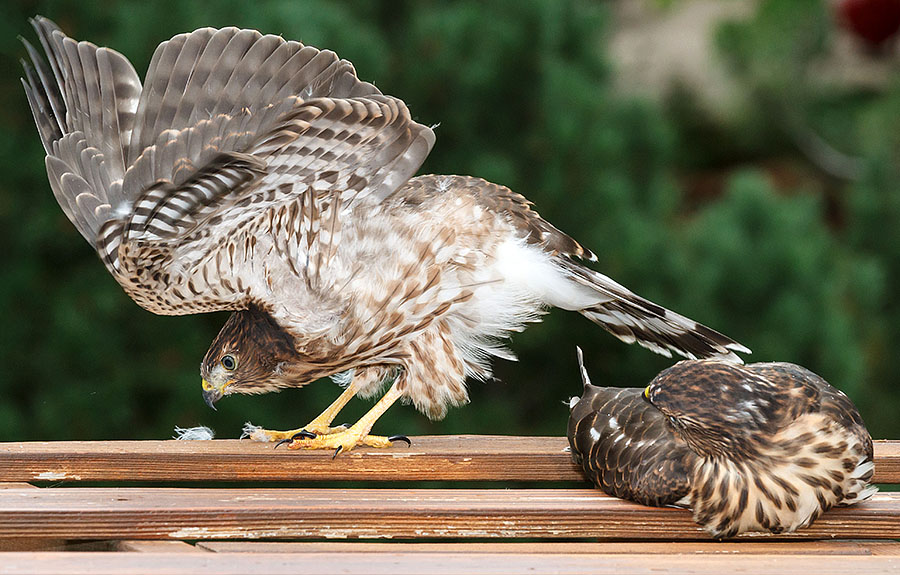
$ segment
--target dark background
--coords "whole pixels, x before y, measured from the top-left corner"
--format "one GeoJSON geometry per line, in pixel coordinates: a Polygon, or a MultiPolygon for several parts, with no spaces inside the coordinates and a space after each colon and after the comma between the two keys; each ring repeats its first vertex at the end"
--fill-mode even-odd
{"type": "MultiPolygon", "coordinates": [[[[785,360],[807,366],[853,397],[875,437],[900,438],[900,388],[895,358],[900,335],[900,192],[900,81],[897,44],[850,31],[845,3],[808,0],[563,2],[557,1],[370,2],[366,1],[168,2],[82,0],[5,3],[0,25],[0,440],[167,438],[177,426],[210,425],[224,438],[238,437],[244,420],[274,428],[298,427],[319,413],[340,391],[328,380],[279,394],[228,397],[214,413],[200,399],[199,362],[227,315],[157,317],[141,309],[123,293],[57,206],[47,183],[43,154],[19,80],[24,51],[16,36],[35,38],[26,19],[38,13],[54,19],[69,35],[124,52],[143,76],[155,46],[172,35],[204,26],[247,26],[334,50],[355,64],[360,77],[407,101],[419,122],[439,125],[437,143],[422,172],[477,175],[508,186],[534,200],[542,215],[599,253],[597,268],[643,295],[732,336],[754,350],[752,361],[785,360]]],[[[557,310],[511,342],[520,363],[495,362],[499,382],[470,384],[472,403],[433,423],[409,407],[394,406],[374,428],[379,433],[563,434],[568,413],[562,401],[580,391],[574,348],[582,345],[594,384],[641,387],[673,361],[619,342],[578,315],[557,310]]],[[[369,404],[355,400],[341,417],[351,423],[369,404]]]]}

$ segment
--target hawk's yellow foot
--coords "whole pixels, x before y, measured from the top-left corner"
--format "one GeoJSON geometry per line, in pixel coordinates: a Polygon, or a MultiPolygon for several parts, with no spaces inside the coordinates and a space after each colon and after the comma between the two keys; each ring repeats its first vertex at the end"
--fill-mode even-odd
{"type": "Polygon", "coordinates": [[[334,449],[334,456],[342,452],[349,451],[359,445],[381,448],[386,447],[391,447],[394,441],[403,441],[410,445],[410,441],[406,436],[398,435],[388,437],[365,434],[362,429],[355,425],[344,431],[330,434],[311,437],[303,432],[298,433],[294,438],[282,440],[276,447],[282,443],[287,443],[288,449],[334,449]]]}
{"type": "Polygon", "coordinates": [[[242,438],[248,438],[254,441],[263,442],[279,442],[291,439],[305,432],[313,436],[323,436],[340,432],[348,429],[346,425],[334,427],[318,424],[315,419],[310,424],[296,429],[283,431],[266,429],[253,425],[250,422],[246,423],[243,429],[242,438]]]}
{"type": "Polygon", "coordinates": [[[244,426],[242,438],[247,437],[255,441],[264,442],[282,442],[307,432],[313,436],[329,435],[347,430],[347,426],[343,425],[335,427],[330,426],[334,419],[340,411],[359,390],[360,383],[354,378],[337,399],[318,416],[305,426],[293,430],[283,431],[267,430],[248,423],[244,426]]]}
{"type": "Polygon", "coordinates": [[[343,451],[349,451],[358,445],[364,445],[374,447],[390,447],[393,441],[401,440],[409,444],[409,439],[404,436],[385,437],[368,435],[377,419],[403,394],[398,387],[398,381],[395,381],[385,395],[364,415],[352,426],[344,431],[314,437],[306,430],[302,430],[295,436],[290,439],[282,440],[279,445],[283,442],[288,444],[289,449],[335,449],[335,455],[343,451]]]}

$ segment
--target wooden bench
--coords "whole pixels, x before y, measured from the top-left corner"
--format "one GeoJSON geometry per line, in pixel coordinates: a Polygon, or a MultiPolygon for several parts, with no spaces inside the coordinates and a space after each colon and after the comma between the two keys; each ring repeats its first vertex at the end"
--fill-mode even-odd
{"type": "MultiPolygon", "coordinates": [[[[0,442],[0,573],[323,573],[442,573],[475,572],[633,573],[683,571],[720,574],[726,570],[814,574],[900,572],[900,531],[900,493],[882,492],[865,504],[826,512],[812,527],[788,536],[746,535],[727,542],[710,541],[685,510],[644,507],[606,496],[586,485],[566,450],[566,439],[556,437],[438,436],[412,438],[414,444],[379,450],[361,448],[332,460],[330,453],[290,451],[247,441],[0,442]]],[[[900,441],[877,441],[875,482],[900,484],[900,441]]]]}

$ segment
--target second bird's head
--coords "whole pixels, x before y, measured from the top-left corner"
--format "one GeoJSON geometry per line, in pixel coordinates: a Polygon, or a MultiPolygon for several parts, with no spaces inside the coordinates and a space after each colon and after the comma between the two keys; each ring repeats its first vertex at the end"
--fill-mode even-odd
{"type": "Polygon", "coordinates": [[[290,368],[298,363],[299,358],[295,350],[291,336],[276,324],[268,314],[257,308],[233,312],[211,345],[201,365],[202,389],[203,398],[208,405],[215,409],[215,403],[224,396],[237,393],[250,394],[265,393],[298,384],[290,368]]]}
{"type": "Polygon", "coordinates": [[[777,390],[769,381],[750,372],[742,365],[722,360],[684,360],[660,373],[644,390],[643,397],[666,417],[673,431],[688,443],[692,450],[703,456],[739,458],[754,454],[760,446],[759,438],[764,436],[773,412],[777,390]]]}

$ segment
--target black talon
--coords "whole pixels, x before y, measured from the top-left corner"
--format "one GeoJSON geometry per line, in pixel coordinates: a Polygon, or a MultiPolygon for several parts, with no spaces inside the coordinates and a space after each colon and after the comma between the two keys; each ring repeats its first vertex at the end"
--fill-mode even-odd
{"type": "Polygon", "coordinates": [[[343,450],[343,447],[339,445],[335,450],[334,455],[333,453],[332,459],[335,459],[339,453],[343,450]]]}
{"type": "Polygon", "coordinates": [[[291,438],[283,439],[276,443],[274,449],[285,443],[291,443],[298,439],[314,439],[318,436],[316,434],[311,432],[304,429],[294,434],[291,438]]]}
{"type": "Polygon", "coordinates": [[[403,435],[396,435],[388,437],[388,441],[392,442],[392,443],[396,441],[401,441],[406,442],[407,446],[411,446],[411,442],[409,438],[407,436],[403,435]]]}

